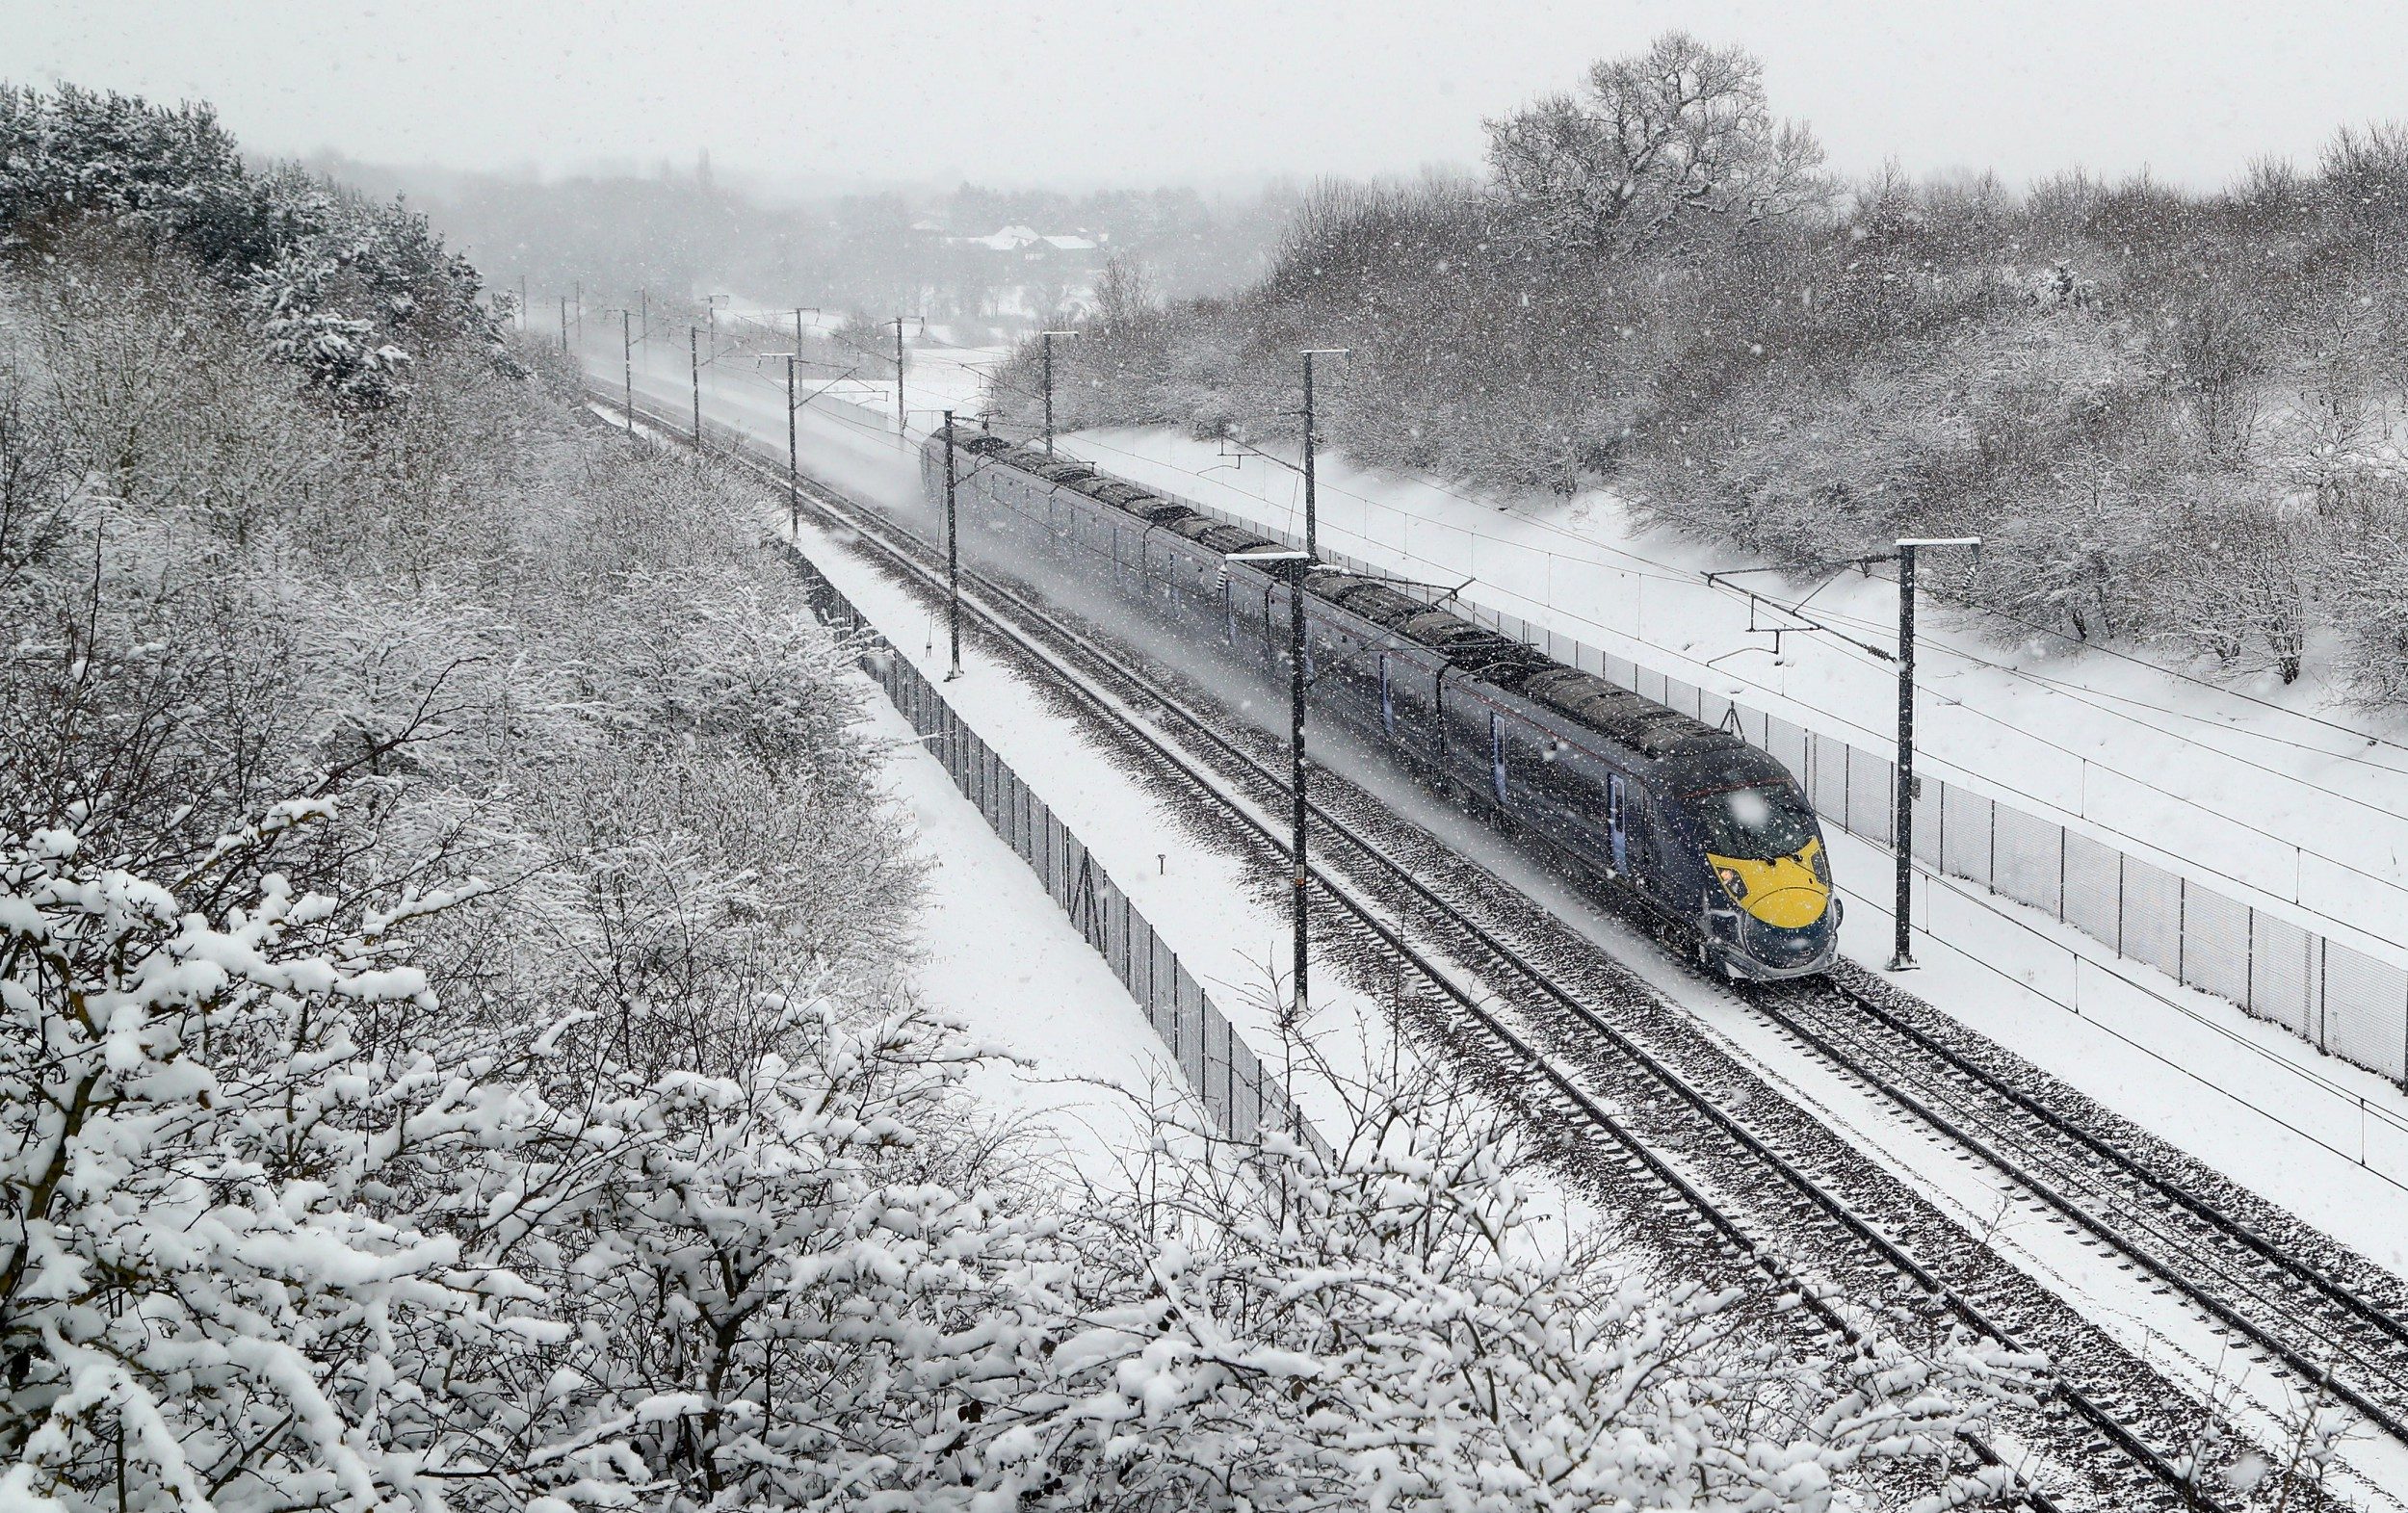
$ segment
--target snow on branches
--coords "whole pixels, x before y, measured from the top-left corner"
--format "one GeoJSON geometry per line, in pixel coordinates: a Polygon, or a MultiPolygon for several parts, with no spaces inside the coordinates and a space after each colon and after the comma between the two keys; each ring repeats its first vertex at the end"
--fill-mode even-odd
{"type": "Polygon", "coordinates": [[[369,916],[322,895],[297,893],[267,862],[291,831],[328,813],[324,802],[295,802],[222,839],[187,874],[164,883],[90,858],[71,830],[43,830],[0,843],[0,1178],[9,1223],[0,1227],[1,1505],[9,1508],[373,1506],[406,1497],[411,1456],[396,1449],[416,1394],[408,1340],[435,1320],[470,1319],[480,1302],[458,1275],[457,1242],[370,1212],[361,1200],[409,1136],[409,1118],[391,1099],[408,1068],[370,1063],[353,1037],[359,1015],[426,1002],[424,975],[393,958],[393,929],[447,900],[419,898],[369,916]],[[227,900],[212,918],[186,900],[205,891],[227,900]]]}
{"type": "MultiPolygon", "coordinates": [[[[422,975],[398,958],[400,933],[460,899],[406,896],[383,909],[294,891],[270,866],[279,843],[328,806],[283,804],[168,885],[89,860],[72,833],[47,830],[0,846],[0,1185],[15,1220],[0,1249],[7,1513],[139,1508],[754,1508],[1091,1506],[1098,1499],[1534,1510],[1615,1501],[1818,1509],[1867,1460],[1939,1456],[2013,1381],[2015,1364],[1969,1347],[1933,1361],[1874,1344],[1839,1363],[1792,1362],[1751,1341],[1726,1293],[1645,1291],[1588,1255],[1534,1244],[1513,1140],[1435,1092],[1386,1089],[1331,1159],[1274,1134],[1211,1162],[1170,1158],[1142,1191],[1073,1214],[1008,1188],[964,1130],[958,1080],[977,1056],[944,1026],[910,1008],[865,1020],[813,1002],[777,1004],[778,1045],[729,1076],[637,1071],[613,1058],[609,1025],[583,1014],[538,1030],[444,1031],[422,975]],[[229,900],[213,920],[183,900],[210,889],[229,900]]],[[[1933,1507],[2001,1490],[1993,1474],[1953,1478],[1933,1507]]]]}
{"type": "Polygon", "coordinates": [[[493,313],[480,303],[481,278],[467,260],[447,251],[424,220],[398,205],[377,205],[292,167],[253,172],[207,105],[158,107],[135,96],[61,87],[55,93],[0,87],[0,256],[39,241],[63,225],[92,218],[189,255],[227,288],[238,291],[268,352],[301,368],[311,385],[342,408],[383,407],[403,393],[412,348],[462,341],[504,369],[519,372],[493,313]]]}

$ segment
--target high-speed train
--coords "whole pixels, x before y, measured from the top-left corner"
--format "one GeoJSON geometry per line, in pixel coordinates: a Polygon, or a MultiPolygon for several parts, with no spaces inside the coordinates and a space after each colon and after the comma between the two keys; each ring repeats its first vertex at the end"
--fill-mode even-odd
{"type": "MultiPolygon", "coordinates": [[[[1820,974],[1833,963],[1842,910],[1817,819],[1791,773],[1775,758],[1721,731],[1415,598],[1392,584],[1314,564],[1304,578],[1309,708],[1378,746],[1510,833],[1533,839],[1577,876],[1633,901],[1686,952],[1737,978],[1759,980],[1820,974]]],[[[964,524],[1004,531],[1017,548],[1053,558],[1060,569],[1088,581],[1105,580],[1119,597],[1181,638],[1285,677],[1290,639],[1288,584],[1239,557],[1277,545],[1076,461],[957,426],[952,430],[957,509],[964,524]]],[[[923,478],[931,502],[942,509],[948,435],[940,430],[923,446],[923,478]]]]}

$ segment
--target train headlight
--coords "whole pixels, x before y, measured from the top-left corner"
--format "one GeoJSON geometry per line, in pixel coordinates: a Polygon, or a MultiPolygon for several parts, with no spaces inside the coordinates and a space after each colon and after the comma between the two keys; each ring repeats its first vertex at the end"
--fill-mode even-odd
{"type": "Polygon", "coordinates": [[[1735,900],[1744,900],[1748,891],[1746,880],[1733,868],[1717,868],[1716,874],[1726,890],[1735,900]]]}

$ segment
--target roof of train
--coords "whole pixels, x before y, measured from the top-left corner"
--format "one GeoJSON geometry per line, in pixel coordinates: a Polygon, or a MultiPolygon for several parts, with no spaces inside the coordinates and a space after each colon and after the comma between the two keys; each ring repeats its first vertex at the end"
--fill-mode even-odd
{"type": "MultiPolygon", "coordinates": [[[[1584,671],[1557,663],[1531,646],[1425,603],[1377,579],[1317,565],[1305,580],[1308,592],[1436,652],[1461,671],[1505,688],[1653,760],[1675,764],[1681,770],[1684,790],[1763,781],[1781,766],[1736,736],[1584,671]]],[[[1227,555],[1275,544],[1080,462],[956,426],[954,444],[1083,493],[1227,555]]],[[[941,430],[930,438],[931,447],[946,439],[941,430]]]]}

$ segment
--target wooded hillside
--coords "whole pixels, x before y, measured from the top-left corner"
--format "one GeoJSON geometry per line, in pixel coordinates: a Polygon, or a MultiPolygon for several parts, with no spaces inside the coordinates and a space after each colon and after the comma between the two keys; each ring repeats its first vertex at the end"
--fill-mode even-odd
{"type": "MultiPolygon", "coordinates": [[[[1293,223],[1270,274],[1236,300],[1162,305],[1125,277],[1084,341],[1057,344],[1059,407],[1067,424],[1161,423],[1286,440],[1298,427],[1298,347],[1349,348],[1322,368],[1322,435],[1361,458],[1509,489],[1614,488],[1653,518],[1728,547],[1734,563],[1771,560],[1813,571],[1909,535],[1982,535],[1991,544],[1972,595],[2000,613],[2001,632],[2151,644],[2221,676],[2295,678],[2314,661],[2344,696],[2381,705],[2408,698],[2408,483],[2396,439],[2408,407],[2407,129],[2341,130],[2315,166],[2262,163],[2227,191],[2194,195],[2142,178],[2109,185],[2074,171],[2018,193],[1993,180],[1836,182],[1806,128],[1777,119],[1754,60],[1673,35],[1640,57],[1599,63],[1574,88],[1489,124],[1490,171],[1478,179],[1324,188],[1293,223]]],[[[1034,415],[1034,355],[1007,370],[998,403],[1017,420],[1034,415]]]]}

